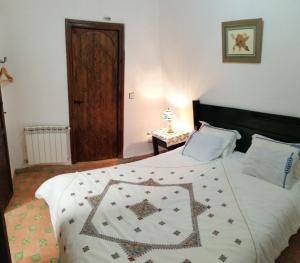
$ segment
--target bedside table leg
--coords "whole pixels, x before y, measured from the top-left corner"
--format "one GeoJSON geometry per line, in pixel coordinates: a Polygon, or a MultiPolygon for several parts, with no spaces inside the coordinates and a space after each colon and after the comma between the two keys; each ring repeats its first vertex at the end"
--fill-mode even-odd
{"type": "Polygon", "coordinates": [[[153,148],[154,154],[154,155],[158,155],[159,153],[159,148],[157,139],[154,137],[152,137],[153,148]]]}

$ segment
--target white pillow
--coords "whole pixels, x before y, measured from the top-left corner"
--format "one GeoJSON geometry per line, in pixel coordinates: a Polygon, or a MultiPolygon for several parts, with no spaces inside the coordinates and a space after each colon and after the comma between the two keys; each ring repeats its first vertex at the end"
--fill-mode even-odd
{"type": "Polygon", "coordinates": [[[244,164],[243,173],[259,178],[284,188],[291,188],[293,182],[294,173],[294,169],[295,165],[298,160],[299,149],[295,148],[290,145],[258,137],[253,137],[251,146],[247,152],[244,160],[244,164]]]}
{"type": "Polygon", "coordinates": [[[299,151],[298,155],[299,161],[297,162],[296,162],[294,170],[295,179],[300,179],[300,147],[300,143],[286,143],[272,139],[262,135],[256,134],[255,133],[252,137],[253,140],[257,141],[257,143],[263,142],[263,139],[283,144],[292,146],[299,149],[299,151]]]}
{"type": "Polygon", "coordinates": [[[294,175],[296,179],[300,180],[300,160],[298,160],[295,165],[294,170],[294,175]]]}
{"type": "Polygon", "coordinates": [[[258,142],[259,144],[259,142],[270,141],[278,143],[292,146],[299,149],[299,154],[298,156],[300,161],[300,143],[287,143],[275,140],[262,135],[256,134],[255,133],[252,137],[252,140],[254,140],[258,142]]]}
{"type": "Polygon", "coordinates": [[[191,157],[199,161],[203,162],[207,162],[215,159],[221,156],[221,155],[224,150],[224,144],[223,139],[217,136],[207,134],[203,134],[197,131],[195,131],[190,137],[186,143],[182,152],[183,155],[191,157]]]}
{"type": "Polygon", "coordinates": [[[223,139],[224,145],[224,150],[221,157],[225,157],[233,152],[236,146],[236,140],[241,139],[241,137],[240,133],[236,130],[230,130],[212,126],[206,122],[200,121],[202,125],[199,130],[199,132],[205,134],[209,134],[220,137],[223,139]]]}

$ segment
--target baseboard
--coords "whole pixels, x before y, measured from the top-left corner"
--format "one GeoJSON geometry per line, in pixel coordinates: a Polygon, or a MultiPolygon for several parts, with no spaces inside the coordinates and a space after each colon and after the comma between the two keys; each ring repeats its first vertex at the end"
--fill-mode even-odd
{"type": "Polygon", "coordinates": [[[79,169],[92,167],[99,166],[110,166],[120,164],[128,163],[145,159],[153,156],[153,154],[145,154],[147,155],[143,155],[125,158],[108,159],[104,160],[87,162],[81,162],[74,164],[43,164],[28,166],[23,168],[15,169],[15,175],[22,174],[30,172],[42,172],[40,171],[51,169],[56,170],[70,168],[79,169]]]}

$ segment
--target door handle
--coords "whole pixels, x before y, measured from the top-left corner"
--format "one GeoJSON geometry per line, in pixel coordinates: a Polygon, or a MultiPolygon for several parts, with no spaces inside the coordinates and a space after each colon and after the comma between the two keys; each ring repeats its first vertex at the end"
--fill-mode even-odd
{"type": "Polygon", "coordinates": [[[83,102],[84,104],[84,101],[76,100],[74,100],[74,104],[78,105],[79,107],[83,102]]]}

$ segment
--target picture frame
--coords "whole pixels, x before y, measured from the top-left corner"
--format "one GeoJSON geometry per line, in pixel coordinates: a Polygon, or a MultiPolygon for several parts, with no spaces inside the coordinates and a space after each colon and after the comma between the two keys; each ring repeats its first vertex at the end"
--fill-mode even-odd
{"type": "Polygon", "coordinates": [[[240,20],[234,21],[222,22],[222,40],[223,58],[223,62],[242,63],[261,63],[262,44],[263,26],[263,21],[262,17],[257,19],[240,20]]]}

